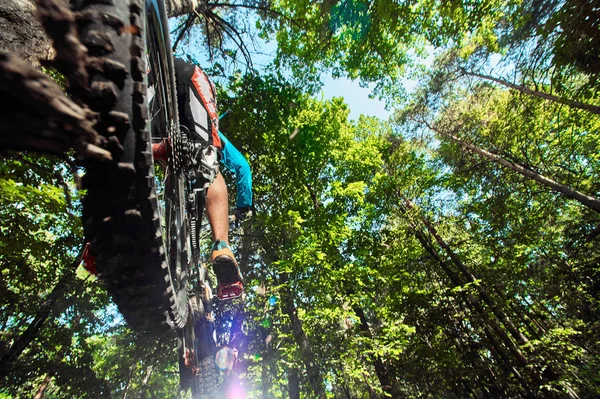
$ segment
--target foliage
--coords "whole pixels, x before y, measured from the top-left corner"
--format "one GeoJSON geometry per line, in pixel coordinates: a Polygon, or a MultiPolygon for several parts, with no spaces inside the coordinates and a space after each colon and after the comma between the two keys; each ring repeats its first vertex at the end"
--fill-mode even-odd
{"type": "MultiPolygon", "coordinates": [[[[249,160],[253,171],[256,214],[240,236],[234,236],[247,287],[241,369],[250,397],[409,398],[595,398],[600,394],[598,353],[600,221],[597,211],[564,193],[573,190],[596,199],[600,196],[599,127],[597,81],[597,8],[594,2],[517,1],[433,2],[281,0],[243,4],[263,7],[255,16],[222,4],[213,11],[242,27],[250,18],[257,26],[247,30],[265,40],[275,37],[278,43],[276,62],[262,74],[221,71],[220,106],[233,110],[220,127],[249,160]],[[378,93],[403,106],[389,123],[364,116],[351,123],[344,99],[319,100],[309,95],[325,71],[378,84],[378,93]],[[419,87],[409,95],[399,87],[403,77],[419,75],[419,87]],[[554,187],[531,178],[529,171],[555,182],[554,187]],[[434,63],[422,62],[429,51],[436,56],[434,63]]],[[[136,335],[126,328],[98,282],[73,264],[82,245],[76,177],[69,162],[35,155],[7,154],[0,168],[1,360],[47,307],[51,311],[0,384],[0,397],[28,397],[50,378],[46,397],[177,397],[177,364],[173,339],[158,340],[136,335]]],[[[217,39],[219,32],[205,27],[200,40],[217,39]]]]}

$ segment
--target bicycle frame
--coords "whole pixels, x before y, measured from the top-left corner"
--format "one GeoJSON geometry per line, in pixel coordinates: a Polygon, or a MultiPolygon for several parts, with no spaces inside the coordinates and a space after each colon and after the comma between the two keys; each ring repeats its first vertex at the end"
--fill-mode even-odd
{"type": "MultiPolygon", "coordinates": [[[[168,22],[165,9],[164,4],[161,0],[146,0],[147,20],[146,33],[147,31],[147,52],[150,65],[148,66],[155,76],[161,79],[165,77],[170,80],[171,83],[175,83],[175,74],[168,33],[168,22]]],[[[169,126],[170,129],[179,130],[179,122],[177,108],[177,98],[175,85],[163,81],[157,82],[157,88],[167,88],[169,91],[159,90],[153,95],[162,97],[161,103],[170,105],[166,110],[168,120],[173,122],[175,126],[169,126]]],[[[153,132],[153,138],[161,138],[159,137],[153,132]]],[[[149,115],[150,121],[156,115],[149,115]]]]}
{"type": "MultiPolygon", "coordinates": [[[[187,251],[188,256],[180,261],[188,262],[189,284],[190,315],[184,328],[178,332],[178,345],[180,372],[180,388],[187,389],[191,386],[194,397],[201,396],[200,391],[209,390],[216,385],[215,372],[209,369],[213,367],[215,347],[211,345],[212,335],[212,325],[206,318],[205,314],[207,302],[204,297],[204,289],[206,276],[199,264],[200,258],[198,241],[203,202],[203,192],[196,191],[181,159],[176,166],[171,157],[165,173],[167,182],[171,179],[180,186],[168,193],[178,195],[185,204],[181,217],[184,225],[170,234],[185,234],[187,240],[192,242],[187,251]]],[[[187,135],[179,126],[177,97],[174,64],[171,52],[167,20],[164,5],[161,0],[146,0],[147,20],[147,56],[149,64],[149,79],[154,86],[153,105],[155,99],[159,109],[150,108],[149,123],[153,141],[157,143],[169,138],[171,155],[180,148],[178,142],[184,143],[187,135]]],[[[165,182],[165,190],[173,189],[165,182]]],[[[167,227],[167,240],[171,239],[167,227]]],[[[182,250],[179,246],[172,253],[182,250]]]]}

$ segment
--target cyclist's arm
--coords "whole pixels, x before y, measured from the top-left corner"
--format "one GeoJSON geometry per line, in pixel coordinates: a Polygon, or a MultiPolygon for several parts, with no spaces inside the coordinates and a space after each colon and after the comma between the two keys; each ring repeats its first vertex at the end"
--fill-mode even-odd
{"type": "Polygon", "coordinates": [[[251,207],[252,205],[252,175],[250,167],[246,159],[220,131],[219,135],[223,144],[222,161],[228,170],[235,174],[237,195],[236,198],[236,207],[241,209],[251,207]]]}

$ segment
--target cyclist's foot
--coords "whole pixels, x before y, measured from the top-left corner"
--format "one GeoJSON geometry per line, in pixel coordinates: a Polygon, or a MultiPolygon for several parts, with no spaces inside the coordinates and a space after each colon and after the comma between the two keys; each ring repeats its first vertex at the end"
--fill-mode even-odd
{"type": "Polygon", "coordinates": [[[167,147],[168,141],[166,140],[161,141],[163,142],[153,144],[152,147],[153,159],[154,157],[155,162],[158,162],[164,165],[166,165],[167,161],[167,147]]]}
{"type": "Polygon", "coordinates": [[[213,244],[212,261],[214,270],[218,280],[217,297],[222,300],[227,299],[236,298],[242,295],[243,291],[243,287],[241,274],[232,252],[228,245],[224,241],[218,240],[213,244]]]}

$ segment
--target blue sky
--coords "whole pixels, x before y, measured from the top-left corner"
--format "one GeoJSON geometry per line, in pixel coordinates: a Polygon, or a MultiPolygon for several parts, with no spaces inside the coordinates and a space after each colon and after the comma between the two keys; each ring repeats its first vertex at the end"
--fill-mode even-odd
{"type": "MultiPolygon", "coordinates": [[[[360,115],[372,116],[387,120],[393,113],[385,109],[385,103],[377,99],[368,97],[372,93],[372,89],[360,86],[358,80],[351,80],[344,77],[335,79],[328,75],[323,77],[324,85],[321,92],[322,99],[330,99],[334,97],[343,97],[350,110],[349,118],[357,120],[360,115]]],[[[253,55],[253,61],[259,70],[261,65],[267,65],[272,59],[275,53],[277,44],[273,41],[265,42],[259,40],[261,47],[261,54],[257,54],[253,55]]],[[[198,50],[188,48],[186,52],[188,51],[198,60],[206,59],[198,50]]],[[[174,28],[175,19],[170,19],[171,29],[174,28]]],[[[320,98],[318,94],[316,97],[320,98]]]]}
{"type": "Polygon", "coordinates": [[[357,120],[360,115],[374,116],[386,120],[391,116],[390,112],[386,110],[384,102],[374,98],[369,98],[369,94],[371,93],[371,89],[360,86],[357,80],[353,81],[347,78],[342,78],[334,79],[328,75],[324,80],[324,85],[322,91],[324,99],[330,99],[334,97],[343,97],[345,102],[348,104],[350,111],[350,119],[357,120]]]}

